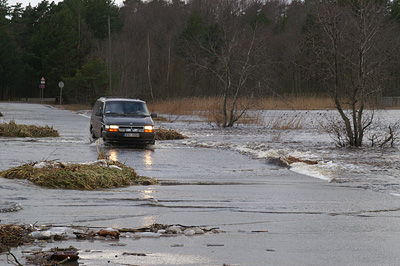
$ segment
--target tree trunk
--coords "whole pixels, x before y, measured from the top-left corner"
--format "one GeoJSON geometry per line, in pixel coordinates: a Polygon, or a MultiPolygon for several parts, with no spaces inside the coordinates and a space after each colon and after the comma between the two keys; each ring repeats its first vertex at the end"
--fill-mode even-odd
{"type": "Polygon", "coordinates": [[[153,91],[151,79],[151,66],[150,68],[151,60],[151,52],[150,48],[149,31],[147,34],[147,39],[148,57],[147,68],[148,80],[150,92],[151,98],[153,102],[154,100],[153,91]]]}

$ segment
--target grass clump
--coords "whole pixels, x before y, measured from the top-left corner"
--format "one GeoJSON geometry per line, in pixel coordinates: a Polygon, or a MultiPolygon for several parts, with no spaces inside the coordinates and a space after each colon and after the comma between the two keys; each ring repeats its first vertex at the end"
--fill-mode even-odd
{"type": "Polygon", "coordinates": [[[185,136],[178,132],[174,130],[170,129],[162,128],[157,128],[156,131],[155,139],[158,140],[171,140],[184,139],[185,137],[185,136]]]}
{"type": "Polygon", "coordinates": [[[30,181],[37,185],[49,188],[73,189],[82,190],[92,190],[106,188],[123,187],[135,184],[138,185],[147,185],[156,184],[157,180],[151,178],[139,176],[134,169],[122,163],[109,160],[99,160],[93,163],[87,164],[52,162],[30,163],[9,169],[0,173],[2,177],[10,179],[25,179],[30,181]]]}
{"type": "Polygon", "coordinates": [[[52,127],[46,126],[42,127],[33,125],[22,125],[16,124],[14,120],[12,120],[8,123],[6,123],[0,124],[0,137],[32,137],[36,138],[41,137],[58,137],[60,136],[57,130],[53,129],[52,127]]]}

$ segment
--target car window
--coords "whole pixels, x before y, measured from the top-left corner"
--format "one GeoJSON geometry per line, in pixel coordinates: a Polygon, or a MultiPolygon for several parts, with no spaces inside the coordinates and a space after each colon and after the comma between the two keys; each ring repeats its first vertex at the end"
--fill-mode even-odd
{"type": "Polygon", "coordinates": [[[105,108],[105,114],[108,115],[117,115],[136,116],[150,116],[149,112],[145,103],[141,102],[119,101],[111,101],[106,103],[105,108]]]}
{"type": "Polygon", "coordinates": [[[93,109],[95,113],[95,115],[101,115],[102,113],[103,106],[103,102],[99,101],[98,100],[95,104],[94,108],[93,109]]]}

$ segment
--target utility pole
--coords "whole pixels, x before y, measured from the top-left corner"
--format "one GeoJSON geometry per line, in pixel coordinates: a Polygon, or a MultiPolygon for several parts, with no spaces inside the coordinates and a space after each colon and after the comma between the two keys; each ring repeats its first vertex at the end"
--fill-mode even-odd
{"type": "Polygon", "coordinates": [[[109,51],[108,61],[109,83],[109,90],[111,93],[112,88],[111,71],[111,31],[110,20],[110,16],[108,16],[108,37],[109,41],[108,45],[109,51]]]}

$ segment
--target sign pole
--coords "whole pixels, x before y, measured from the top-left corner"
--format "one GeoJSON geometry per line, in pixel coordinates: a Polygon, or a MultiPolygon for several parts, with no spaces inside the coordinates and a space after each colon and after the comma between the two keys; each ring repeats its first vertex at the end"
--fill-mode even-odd
{"type": "Polygon", "coordinates": [[[44,95],[43,91],[44,93],[45,84],[45,79],[43,76],[41,79],[41,86],[40,84],[41,90],[41,97],[43,101],[44,95]]]}
{"type": "Polygon", "coordinates": [[[62,90],[64,86],[63,80],[62,82],[61,80],[58,84],[58,85],[60,88],[60,100],[59,101],[61,106],[62,102],[62,90]]]}

